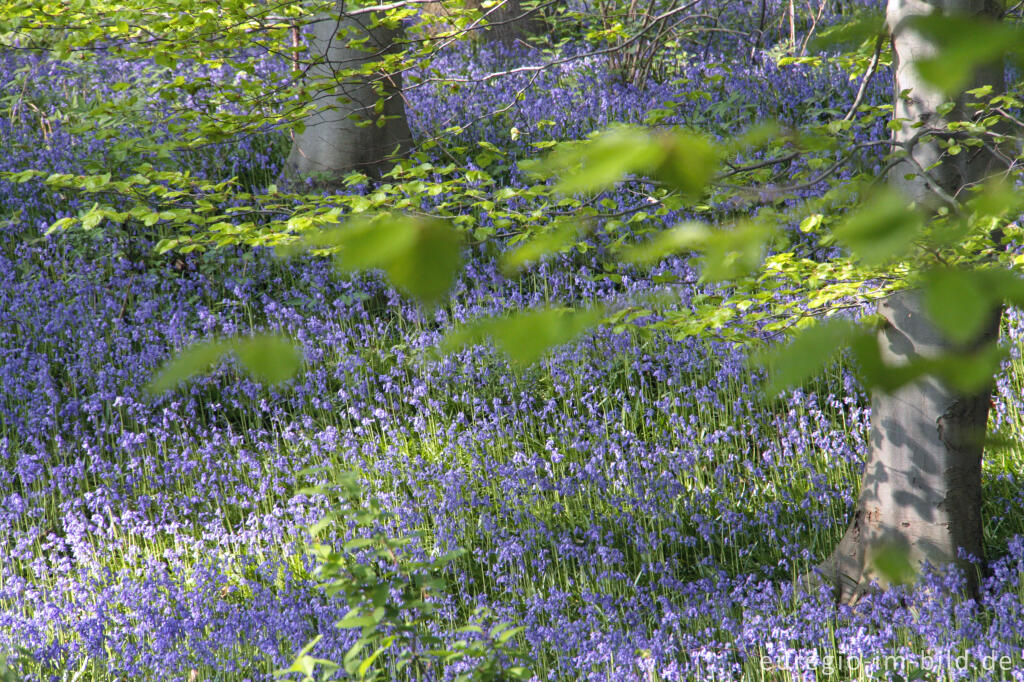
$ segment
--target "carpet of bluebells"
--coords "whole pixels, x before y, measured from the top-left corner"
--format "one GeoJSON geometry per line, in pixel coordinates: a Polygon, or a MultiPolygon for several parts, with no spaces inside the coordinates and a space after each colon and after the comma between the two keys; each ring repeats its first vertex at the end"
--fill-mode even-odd
{"type": "MultiPolygon", "coordinates": [[[[919,586],[867,597],[854,608],[833,606],[826,595],[796,593],[790,580],[822,558],[841,535],[854,501],[871,411],[849,371],[837,367],[806,388],[772,400],[762,395],[741,351],[724,343],[602,328],[521,372],[491,348],[480,345],[443,358],[426,353],[452,324],[486,314],[546,303],[617,302],[671,289],[686,306],[694,273],[684,259],[668,259],[649,275],[607,277],[589,254],[565,255],[510,280],[484,251],[472,257],[447,306],[427,316],[374,275],[342,277],[315,257],[283,261],[260,251],[153,257],[145,241],[118,233],[42,235],[50,222],[78,211],[86,200],[31,184],[0,184],[0,650],[27,679],[164,680],[264,680],[319,632],[318,656],[340,659],[353,633],[331,627],[348,610],[317,587],[305,529],[325,512],[317,500],[297,495],[299,471],[316,466],[356,469],[366,490],[393,512],[394,533],[419,533],[422,553],[467,549],[449,568],[450,590],[442,607],[453,627],[479,608],[526,628],[520,638],[539,680],[910,679],[1024,679],[1024,450],[1014,444],[989,454],[985,470],[987,575],[979,601],[954,599],[959,576],[929,572],[919,586]],[[142,387],[172,351],[200,338],[264,330],[283,331],[303,346],[302,375],[277,387],[262,387],[229,362],[165,395],[150,398],[142,387]]],[[[776,66],[769,55],[746,60],[692,60],[673,79],[641,89],[614,83],[596,58],[566,63],[528,79],[499,79],[451,93],[442,85],[409,92],[410,123],[421,139],[461,123],[466,140],[484,139],[526,157],[530,135],[513,142],[509,128],[572,139],[614,121],[642,121],[649,111],[672,101],[673,120],[723,134],[763,119],[797,122],[808,111],[848,106],[858,85],[838,70],[776,66]],[[497,117],[487,117],[525,88],[526,98],[497,117]]],[[[103,142],[71,136],[61,118],[80,98],[114,96],[101,84],[136,77],[141,65],[103,62],[71,66],[24,54],[0,54],[0,170],[116,168],[103,142]]],[[[287,147],[283,137],[268,133],[170,161],[212,178],[240,177],[257,188],[274,182],[287,147]]],[[[1012,442],[1024,424],[1024,367],[1014,358],[999,380],[992,427],[1012,442]]],[[[451,74],[484,73],[513,57],[477,50],[447,54],[433,67],[451,74]]],[[[1011,314],[1006,337],[1015,344],[1024,320],[1011,314]]],[[[883,102],[889,89],[883,72],[869,95],[883,102]]]]}

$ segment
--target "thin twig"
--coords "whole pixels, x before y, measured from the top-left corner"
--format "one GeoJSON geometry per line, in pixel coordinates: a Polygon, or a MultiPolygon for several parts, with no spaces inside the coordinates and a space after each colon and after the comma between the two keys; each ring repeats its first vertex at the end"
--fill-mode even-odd
{"type": "Polygon", "coordinates": [[[869,82],[876,72],[880,60],[880,56],[884,40],[884,34],[880,33],[876,39],[873,55],[871,61],[865,74],[861,81],[858,91],[850,108],[842,120],[847,121],[851,120],[862,101],[865,95],[867,88],[869,82]]]}

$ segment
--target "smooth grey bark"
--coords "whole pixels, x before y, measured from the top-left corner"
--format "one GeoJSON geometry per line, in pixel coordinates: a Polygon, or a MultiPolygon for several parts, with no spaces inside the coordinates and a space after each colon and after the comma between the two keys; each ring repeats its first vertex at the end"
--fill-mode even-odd
{"type": "MultiPolygon", "coordinates": [[[[520,0],[505,0],[502,4],[487,8],[482,8],[482,0],[464,0],[464,7],[485,12],[488,25],[483,33],[487,40],[506,44],[510,44],[537,34],[542,30],[543,23],[536,12],[529,12],[522,7],[520,0]]],[[[444,17],[449,12],[441,2],[427,2],[423,9],[428,13],[444,17]]],[[[440,27],[434,27],[434,31],[440,30],[440,27]]]]}
{"type": "Polygon", "coordinates": [[[400,75],[376,73],[370,76],[346,76],[338,74],[377,61],[394,47],[399,32],[381,27],[369,28],[370,16],[347,17],[342,14],[344,3],[339,1],[336,16],[323,16],[313,23],[306,35],[310,56],[317,60],[306,70],[305,81],[323,108],[306,119],[304,132],[294,134],[292,148],[285,165],[284,180],[286,185],[298,184],[311,177],[318,189],[338,188],[342,179],[349,171],[359,171],[378,178],[391,167],[396,159],[409,150],[412,140],[402,96],[400,75]],[[363,46],[349,47],[350,40],[368,38],[363,46]],[[384,83],[383,95],[375,91],[373,82],[384,83]],[[383,96],[383,109],[377,113],[374,106],[383,96]]]}
{"type": "MultiPolygon", "coordinates": [[[[872,423],[865,469],[855,513],[846,533],[830,557],[815,570],[834,588],[837,601],[848,603],[856,600],[872,579],[886,582],[873,566],[878,552],[892,548],[904,552],[914,566],[956,564],[964,571],[969,592],[976,590],[979,567],[962,556],[982,560],[982,451],[990,404],[991,386],[965,396],[931,376],[887,394],[877,392],[872,397],[872,423]]],[[[994,170],[996,159],[985,150],[953,156],[944,153],[941,144],[944,124],[937,111],[947,98],[920,80],[914,68],[914,61],[934,55],[937,47],[907,25],[909,18],[938,11],[950,14],[999,16],[995,3],[985,0],[888,0],[887,17],[894,53],[895,118],[906,120],[893,136],[894,142],[908,150],[908,157],[893,169],[889,182],[927,210],[956,197],[966,188],[982,180],[994,170]],[[933,140],[920,141],[924,131],[939,131],[933,140]]],[[[958,350],[928,321],[920,293],[909,289],[883,300],[877,309],[886,322],[877,336],[883,359],[892,367],[958,350]]],[[[977,72],[972,88],[988,83],[998,90],[1003,86],[1002,64],[977,72]]],[[[975,344],[994,342],[998,334],[998,312],[975,344]]],[[[971,118],[962,97],[949,117],[952,121],[971,118]]]]}
{"type": "MultiPolygon", "coordinates": [[[[510,44],[536,34],[540,31],[540,23],[535,14],[527,14],[521,5],[520,0],[507,0],[488,14],[489,25],[485,32],[489,39],[504,44],[510,44]]],[[[469,6],[481,8],[481,0],[470,0],[469,6]]]]}

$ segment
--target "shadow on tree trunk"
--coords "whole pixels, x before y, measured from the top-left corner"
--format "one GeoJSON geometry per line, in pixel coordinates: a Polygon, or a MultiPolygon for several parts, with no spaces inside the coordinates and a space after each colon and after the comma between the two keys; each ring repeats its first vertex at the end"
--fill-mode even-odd
{"type": "MultiPolygon", "coordinates": [[[[927,377],[887,394],[876,390],[872,400],[872,421],[869,448],[856,509],[847,531],[829,558],[815,569],[817,580],[831,585],[838,603],[856,602],[873,579],[884,587],[889,578],[875,567],[879,552],[898,551],[915,568],[926,562],[934,566],[955,565],[964,573],[968,590],[973,593],[978,586],[980,566],[966,557],[982,560],[981,461],[991,396],[991,385],[968,396],[953,390],[934,377],[927,377]]],[[[926,318],[922,298],[916,290],[907,290],[885,299],[877,308],[887,323],[877,336],[885,362],[893,367],[960,349],[947,342],[926,318]]],[[[976,345],[996,342],[1000,317],[997,313],[976,345]]]]}

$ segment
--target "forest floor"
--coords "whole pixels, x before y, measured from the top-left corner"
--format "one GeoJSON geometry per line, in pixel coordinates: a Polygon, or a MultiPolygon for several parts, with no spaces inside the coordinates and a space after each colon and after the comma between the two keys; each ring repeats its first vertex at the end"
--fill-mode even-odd
{"type": "MultiPolygon", "coordinates": [[[[694,270],[685,258],[668,258],[651,272],[605,270],[589,251],[572,250],[510,278],[487,249],[474,250],[448,304],[427,315],[373,274],[343,277],[315,256],[283,261],[257,249],[152,256],[128,228],[41,236],[51,222],[87,207],[88,200],[34,183],[0,184],[0,642],[26,680],[266,680],[318,633],[317,657],[340,660],[355,634],[332,626],[348,609],[318,586],[307,528],[326,512],[324,499],[297,493],[310,466],[357,472],[365,495],[387,510],[381,531],[411,539],[408,553],[423,562],[457,548],[466,550],[447,566],[434,632],[444,638],[465,621],[523,626],[516,639],[538,680],[1024,679],[1024,446],[1024,365],[1017,350],[1024,319],[1008,314],[1004,336],[1015,349],[997,383],[991,430],[1006,442],[985,460],[985,546],[990,567],[978,601],[956,599],[957,575],[929,572],[917,586],[868,597],[852,609],[794,591],[790,581],[821,559],[841,536],[854,502],[870,416],[868,401],[848,370],[838,365],[801,389],[767,399],[741,348],[713,339],[678,339],[643,327],[602,327],[522,371],[489,346],[474,346],[441,358],[428,353],[451,325],[482,315],[539,305],[619,304],[647,294],[673,294],[685,306],[694,270]],[[281,331],[302,345],[305,361],[300,377],[273,388],[261,386],[229,362],[165,395],[150,397],[142,387],[172,352],[194,340],[261,330],[281,331]]],[[[597,60],[550,69],[506,115],[484,118],[522,85],[505,80],[452,95],[441,88],[410,92],[410,120],[419,138],[441,135],[441,152],[488,172],[498,185],[519,183],[518,160],[537,153],[532,141],[576,138],[615,121],[638,122],[671,101],[669,119],[712,132],[849,105],[857,84],[835,70],[777,66],[766,56],[742,62],[703,61],[643,90],[614,83],[597,60]],[[454,120],[476,121],[457,138],[440,134],[454,120]],[[482,139],[500,150],[487,159],[473,158],[482,139]]],[[[0,56],[5,72],[32,75],[0,88],[0,170],[72,172],[108,165],[103,141],[70,134],[60,122],[74,102],[97,95],[96,74],[28,57],[0,56]]],[[[197,173],[265,187],[277,178],[287,146],[285,136],[268,133],[171,160],[197,173]]],[[[487,69],[485,55],[452,57],[441,69],[487,69]]],[[[455,666],[426,676],[442,680],[459,674],[455,666]]],[[[612,199],[628,206],[637,198],[624,189],[612,199]]],[[[360,529],[332,528],[339,541],[360,529]]]]}

